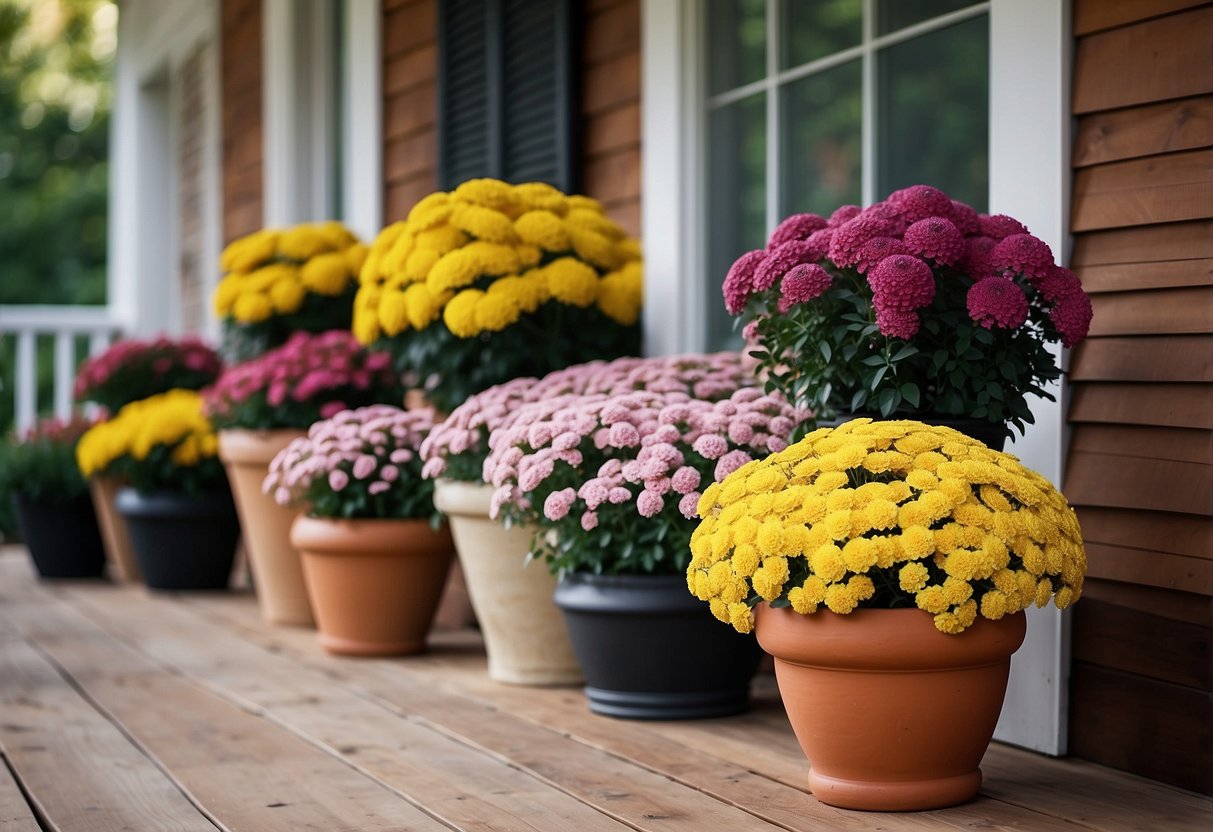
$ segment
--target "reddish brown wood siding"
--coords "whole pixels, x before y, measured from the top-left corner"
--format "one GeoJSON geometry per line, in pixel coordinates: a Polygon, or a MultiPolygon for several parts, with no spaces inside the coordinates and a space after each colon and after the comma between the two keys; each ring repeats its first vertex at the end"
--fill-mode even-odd
{"type": "Polygon", "coordinates": [[[221,57],[223,208],[223,235],[225,243],[261,228],[263,223],[262,168],[262,0],[221,0],[221,57]]]}
{"type": "Polygon", "coordinates": [[[1204,793],[1213,793],[1213,299],[1213,3],[1178,0],[1075,0],[1073,199],[1071,225],[1076,240],[1071,264],[1092,296],[1095,313],[1090,338],[1077,349],[1072,365],[1069,419],[1073,428],[1064,489],[1078,510],[1088,544],[1089,580],[1085,597],[1074,609],[1070,744],[1074,754],[1204,793]]]}
{"type": "MultiPolygon", "coordinates": [[[[601,200],[610,214],[632,234],[640,233],[640,0],[584,0],[581,57],[581,147],[578,155],[580,191],[601,200]]],[[[437,187],[437,0],[384,0],[384,173],[385,223],[403,218],[414,203],[437,187]]]]}

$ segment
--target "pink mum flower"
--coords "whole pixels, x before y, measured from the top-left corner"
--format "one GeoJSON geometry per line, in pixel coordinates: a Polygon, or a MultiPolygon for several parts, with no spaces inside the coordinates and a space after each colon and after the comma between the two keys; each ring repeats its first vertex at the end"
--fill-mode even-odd
{"type": "Polygon", "coordinates": [[[719,482],[746,463],[752,460],[752,457],[744,451],[738,449],[729,452],[719,459],[715,468],[714,475],[715,480],[719,482]]]}
{"type": "Polygon", "coordinates": [[[1048,269],[1044,276],[1036,285],[1042,296],[1051,303],[1056,303],[1071,293],[1083,291],[1081,282],[1071,270],[1058,266],[1054,266],[1048,269]]]}
{"type": "Polygon", "coordinates": [[[1008,236],[1016,234],[1029,234],[1027,227],[1014,218],[1004,215],[979,215],[980,233],[996,240],[1001,240],[1008,236]]]}
{"type": "Polygon", "coordinates": [[[966,297],[966,306],[971,318],[986,329],[990,329],[996,326],[1005,329],[1016,329],[1026,321],[1029,309],[1027,298],[1021,288],[1011,280],[998,277],[987,277],[974,284],[969,290],[966,297]]]}
{"type": "Polygon", "coordinates": [[[829,258],[837,267],[847,267],[858,263],[862,246],[871,238],[895,235],[896,230],[890,221],[876,214],[860,214],[835,230],[828,253],[829,258]]]}
{"type": "Polygon", "coordinates": [[[981,226],[979,216],[975,210],[967,204],[957,200],[951,200],[952,209],[947,215],[964,236],[979,235],[981,226]]]}
{"type": "Polygon", "coordinates": [[[702,495],[698,492],[689,492],[682,497],[679,502],[679,511],[685,518],[690,519],[697,516],[697,508],[699,500],[702,495]]]}
{"type": "Polygon", "coordinates": [[[904,311],[896,309],[877,307],[876,322],[881,333],[887,336],[907,340],[911,338],[918,332],[920,321],[918,314],[913,311],[904,311]]]}
{"type": "Polygon", "coordinates": [[[905,232],[904,243],[909,253],[914,254],[940,265],[951,266],[958,262],[965,252],[965,244],[962,234],[950,220],[942,217],[927,217],[912,224],[905,232]]]}
{"type": "Polygon", "coordinates": [[[599,517],[597,513],[593,511],[586,511],[581,515],[580,522],[582,528],[586,531],[591,531],[598,526],[599,521],[599,517]]]}
{"type": "Polygon", "coordinates": [[[733,315],[739,314],[744,308],[753,290],[753,278],[755,269],[765,259],[766,251],[760,249],[748,252],[740,256],[729,269],[722,287],[726,308],[733,315]]]}
{"type": "Polygon", "coordinates": [[[357,457],[353,466],[353,473],[355,478],[360,480],[365,479],[375,472],[378,465],[378,461],[376,457],[368,454],[364,454],[357,457]]]}
{"type": "Polygon", "coordinates": [[[994,275],[994,269],[990,255],[998,241],[993,238],[984,236],[974,236],[966,239],[965,244],[966,248],[962,263],[962,268],[971,279],[975,280],[994,275]]]}
{"type": "Polygon", "coordinates": [[[932,302],[935,294],[935,281],[930,267],[920,259],[907,255],[895,255],[884,260],[869,272],[867,279],[873,291],[875,303],[878,311],[882,308],[908,312],[927,306],[932,302]]]}
{"type": "Polygon", "coordinates": [[[550,521],[558,521],[567,516],[577,496],[572,488],[565,488],[548,495],[544,502],[543,513],[550,521]]]}
{"type": "Polygon", "coordinates": [[[991,262],[996,273],[1023,273],[1031,279],[1043,278],[1049,269],[1054,266],[1053,255],[1047,244],[1030,234],[1014,234],[1004,238],[994,246],[990,254],[991,262]]]}
{"type": "Polygon", "coordinates": [[[794,267],[785,274],[781,283],[781,297],[778,305],[781,312],[785,312],[794,305],[806,302],[820,296],[831,286],[834,278],[820,265],[814,264],[801,264],[794,267]]]}
{"type": "Polygon", "coordinates": [[[791,240],[768,251],[766,258],[756,267],[753,277],[753,291],[764,291],[776,285],[782,276],[789,272],[792,268],[803,263],[810,263],[818,256],[813,246],[806,240],[791,240]]]}
{"type": "Polygon", "coordinates": [[[783,220],[772,232],[768,240],[767,249],[770,250],[790,240],[806,240],[815,232],[826,228],[827,220],[819,215],[810,213],[792,214],[783,220]]]}
{"type": "Polygon", "coordinates": [[[664,505],[664,501],[661,495],[646,489],[639,494],[637,498],[637,509],[640,514],[645,517],[653,517],[661,511],[664,505]]]}
{"type": "Polygon", "coordinates": [[[952,207],[952,199],[936,188],[925,185],[915,185],[892,192],[886,200],[900,210],[906,222],[911,224],[927,217],[936,216],[948,216],[952,207]]]}
{"type": "Polygon", "coordinates": [[[897,254],[903,254],[908,253],[905,243],[896,237],[874,237],[866,242],[860,249],[858,260],[855,265],[858,272],[862,274],[877,265],[885,258],[897,254]]]}
{"type": "Polygon", "coordinates": [[[1063,347],[1072,348],[1086,337],[1093,314],[1091,301],[1085,292],[1079,291],[1064,295],[1050,311],[1050,317],[1060,336],[1063,347]]]}
{"type": "MultiPolygon", "coordinates": [[[[344,470],[336,469],[329,472],[328,480],[330,487],[334,492],[340,492],[347,486],[350,480],[348,475],[344,470]]],[[[283,501],[279,500],[280,504],[283,501]]]]}
{"type": "Polygon", "coordinates": [[[827,220],[827,227],[834,228],[841,226],[861,213],[862,209],[856,205],[843,205],[836,209],[827,220]]]}
{"type": "Polygon", "coordinates": [[[728,449],[728,442],[724,437],[713,434],[705,434],[697,439],[693,445],[693,450],[701,456],[709,460],[717,459],[724,455],[728,449]]]}

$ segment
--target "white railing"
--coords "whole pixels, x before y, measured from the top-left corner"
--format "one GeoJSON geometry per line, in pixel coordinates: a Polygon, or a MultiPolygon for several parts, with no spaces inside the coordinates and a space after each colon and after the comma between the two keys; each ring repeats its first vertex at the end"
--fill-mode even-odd
{"type": "Polygon", "coordinates": [[[49,336],[54,338],[53,408],[58,417],[68,417],[72,409],[72,391],[76,368],[77,342],[80,337],[88,337],[88,355],[94,355],[105,350],[122,328],[108,307],[37,305],[0,305],[0,336],[15,335],[15,352],[13,364],[14,406],[14,425],[19,430],[24,430],[34,423],[38,415],[37,357],[39,336],[49,336]]]}

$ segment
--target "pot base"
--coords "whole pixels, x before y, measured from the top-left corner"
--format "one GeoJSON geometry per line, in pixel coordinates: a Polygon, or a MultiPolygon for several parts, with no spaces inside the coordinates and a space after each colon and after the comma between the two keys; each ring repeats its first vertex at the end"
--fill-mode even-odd
{"type": "Polygon", "coordinates": [[[422,652],[425,647],[425,640],[409,640],[385,642],[352,639],[322,632],[319,635],[319,643],[327,652],[337,655],[372,657],[410,655],[422,652]]]}
{"type": "Polygon", "coordinates": [[[923,811],[944,808],[967,802],[976,796],[983,781],[980,770],[934,779],[899,782],[873,782],[847,779],[820,774],[811,768],[808,779],[810,789],[815,797],[823,803],[840,808],[870,811],[923,811]]]}
{"type": "Polygon", "coordinates": [[[736,715],[747,711],[749,703],[748,687],[739,690],[665,693],[609,690],[586,685],[584,689],[591,712],[608,717],[642,720],[674,720],[714,718],[736,715]]]}
{"type": "Polygon", "coordinates": [[[526,670],[493,662],[491,655],[488,662],[488,675],[493,681],[505,684],[533,687],[565,687],[578,684],[583,680],[579,668],[526,670]]]}

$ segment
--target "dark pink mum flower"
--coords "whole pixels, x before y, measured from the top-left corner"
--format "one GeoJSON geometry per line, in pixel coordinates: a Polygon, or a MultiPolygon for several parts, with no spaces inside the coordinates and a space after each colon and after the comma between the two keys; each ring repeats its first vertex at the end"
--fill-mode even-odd
{"type": "Polygon", "coordinates": [[[996,326],[1005,329],[1015,329],[1021,326],[1026,320],[1029,308],[1027,299],[1020,287],[1011,280],[999,277],[987,277],[974,284],[969,290],[966,297],[966,306],[971,318],[986,329],[990,329],[996,326]]]}
{"type": "Polygon", "coordinates": [[[918,258],[905,254],[888,257],[871,270],[868,275],[868,282],[874,293],[874,302],[878,310],[882,308],[907,312],[929,305],[934,298],[935,290],[934,276],[929,266],[918,258]]]}
{"type": "Polygon", "coordinates": [[[926,185],[915,185],[893,192],[886,200],[898,209],[904,218],[905,222],[911,224],[921,219],[933,216],[949,216],[952,200],[940,190],[926,185]]]}
{"type": "Polygon", "coordinates": [[[920,322],[917,313],[912,311],[908,312],[893,309],[877,307],[876,321],[881,333],[887,336],[907,340],[913,337],[918,331],[920,322]]]}
{"type": "Polygon", "coordinates": [[[934,216],[919,220],[911,225],[905,232],[904,243],[908,252],[940,265],[950,266],[956,264],[965,253],[965,244],[961,233],[951,221],[943,217],[934,216]]]}
{"type": "Polygon", "coordinates": [[[792,215],[783,220],[774,230],[768,239],[767,248],[772,249],[788,241],[806,239],[813,233],[826,227],[826,219],[816,214],[808,213],[802,213],[792,215]]]}
{"type": "Polygon", "coordinates": [[[795,266],[812,262],[815,257],[815,248],[808,240],[792,240],[768,251],[765,258],[755,269],[752,281],[754,291],[764,291],[771,288],[789,271],[795,266]]]}
{"type": "Polygon", "coordinates": [[[1049,269],[1054,266],[1053,255],[1047,244],[1030,234],[1014,234],[1006,237],[996,244],[990,253],[991,263],[996,273],[1023,273],[1033,280],[1043,278],[1049,269]]]}
{"type": "Polygon", "coordinates": [[[994,238],[983,236],[974,236],[966,239],[966,252],[961,265],[966,274],[974,280],[994,275],[994,269],[991,261],[990,254],[997,242],[994,238]]]}
{"type": "Polygon", "coordinates": [[[957,200],[952,200],[952,209],[948,216],[964,236],[968,236],[980,234],[980,220],[976,211],[967,204],[957,200]]]}
{"type": "Polygon", "coordinates": [[[980,233],[985,236],[1000,240],[1013,234],[1028,234],[1028,229],[1020,222],[1011,217],[1004,215],[979,215],[980,233]]]}
{"type": "Polygon", "coordinates": [[[801,264],[794,267],[785,274],[781,283],[781,297],[779,303],[779,310],[784,313],[793,306],[813,299],[823,294],[832,285],[832,277],[824,268],[817,264],[801,264]]]}
{"type": "Polygon", "coordinates": [[[843,224],[835,230],[827,256],[834,264],[840,267],[852,266],[858,262],[861,248],[870,239],[882,236],[895,236],[894,229],[889,220],[876,214],[861,214],[843,224]]]}
{"type": "Polygon", "coordinates": [[[1050,316],[1061,337],[1062,346],[1072,348],[1086,337],[1093,314],[1092,304],[1085,292],[1073,292],[1061,298],[1050,311],[1050,316]]]}
{"type": "Polygon", "coordinates": [[[908,253],[904,241],[895,237],[875,237],[865,242],[860,251],[856,268],[859,273],[863,274],[889,256],[908,253]]]}
{"type": "Polygon", "coordinates": [[[856,205],[843,205],[836,209],[828,219],[827,223],[829,228],[834,228],[839,227],[860,214],[862,209],[856,205]]]}
{"type": "Polygon", "coordinates": [[[1050,303],[1056,303],[1073,292],[1083,292],[1081,282],[1071,270],[1056,265],[1047,270],[1045,276],[1035,283],[1042,296],[1050,303]]]}
{"type": "Polygon", "coordinates": [[[737,315],[743,310],[752,291],[753,274],[756,267],[765,257],[765,252],[761,250],[754,250],[741,255],[730,268],[722,287],[726,308],[730,314],[737,315]]]}

